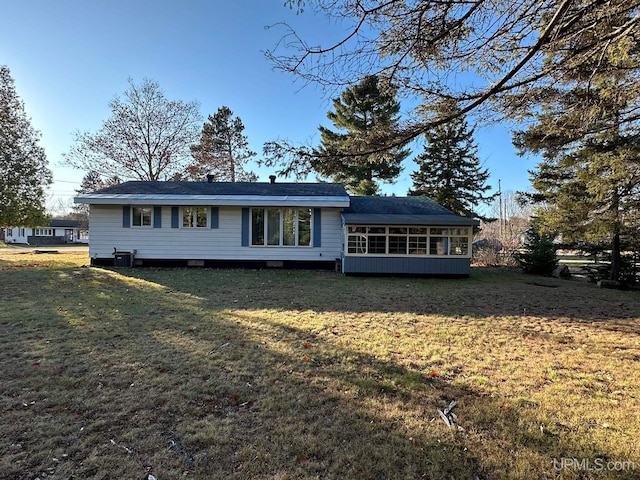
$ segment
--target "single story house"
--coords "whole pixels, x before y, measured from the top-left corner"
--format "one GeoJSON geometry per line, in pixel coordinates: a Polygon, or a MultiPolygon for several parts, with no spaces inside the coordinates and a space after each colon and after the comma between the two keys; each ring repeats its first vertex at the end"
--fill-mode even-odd
{"type": "Polygon", "coordinates": [[[54,245],[73,243],[80,243],[87,244],[89,241],[89,229],[79,221],[75,220],[57,219],[51,219],[48,225],[33,228],[25,227],[9,227],[4,229],[4,239],[5,243],[9,243],[26,244],[35,246],[54,245]]]}
{"type": "Polygon", "coordinates": [[[402,274],[467,276],[470,268],[472,233],[476,220],[455,215],[429,199],[421,197],[365,197],[349,196],[341,183],[281,183],[272,178],[272,182],[225,182],[131,181],[75,197],[76,202],[90,205],[90,257],[92,265],[173,265],[204,266],[241,265],[259,267],[334,267],[346,274],[402,274]]]}

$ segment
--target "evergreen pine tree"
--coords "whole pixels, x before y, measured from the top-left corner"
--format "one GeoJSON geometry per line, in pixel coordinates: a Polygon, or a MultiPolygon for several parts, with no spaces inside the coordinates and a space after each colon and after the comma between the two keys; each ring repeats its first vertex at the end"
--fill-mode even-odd
{"type": "Polygon", "coordinates": [[[558,264],[558,260],[556,252],[556,247],[553,242],[554,236],[550,234],[541,234],[535,226],[533,226],[527,230],[523,251],[515,254],[516,261],[520,267],[526,273],[536,274],[550,276],[558,264]]]}
{"type": "Polygon", "coordinates": [[[414,159],[420,169],[411,174],[413,188],[409,190],[408,195],[415,196],[427,196],[458,215],[485,218],[476,211],[480,203],[489,203],[496,195],[484,195],[491,187],[486,184],[489,177],[488,169],[482,169],[477,154],[477,148],[473,139],[474,129],[470,128],[465,118],[459,117],[428,132],[425,136],[424,152],[414,159]]]}
{"type": "Polygon", "coordinates": [[[354,151],[370,149],[369,141],[380,132],[387,132],[395,127],[399,120],[400,105],[396,98],[395,90],[384,86],[376,76],[368,76],[361,83],[345,90],[339,98],[333,100],[334,110],[326,115],[342,133],[320,126],[321,146],[317,148],[311,162],[312,169],[321,175],[343,183],[348,190],[357,195],[374,195],[379,193],[379,182],[392,183],[402,171],[402,162],[411,152],[403,147],[388,148],[379,152],[363,155],[353,154],[354,151]]]}
{"type": "Polygon", "coordinates": [[[51,183],[52,179],[44,150],[39,144],[40,134],[33,129],[25,111],[23,103],[18,96],[8,67],[0,65],[0,226],[35,226],[45,224],[46,220],[45,207],[45,187],[51,183]]]}
{"type": "MultiPolygon", "coordinates": [[[[544,206],[539,212],[543,227],[561,234],[565,243],[606,244],[612,255],[608,279],[618,281],[623,273],[622,259],[624,243],[635,236],[639,226],[636,212],[640,211],[640,171],[638,167],[640,144],[635,125],[625,125],[623,119],[637,108],[629,92],[629,82],[634,80],[632,69],[640,60],[640,51],[635,44],[626,44],[617,49],[607,49],[598,55],[563,70],[554,87],[537,93],[540,108],[534,110],[536,123],[530,124],[526,131],[514,132],[514,143],[522,153],[529,152],[542,155],[542,160],[536,169],[530,172],[535,192],[528,197],[544,206]]],[[[577,55],[599,35],[599,31],[629,21],[629,12],[601,19],[595,30],[587,30],[563,48],[549,53],[548,62],[565,59],[577,55]]]]}
{"type": "Polygon", "coordinates": [[[186,169],[186,179],[195,180],[202,180],[208,174],[213,174],[217,181],[257,181],[257,176],[252,172],[243,170],[246,163],[257,154],[250,149],[247,137],[243,133],[245,127],[241,119],[233,116],[233,112],[226,106],[221,106],[214,115],[209,115],[208,121],[204,123],[201,135],[200,143],[191,146],[191,150],[194,161],[186,169]]]}

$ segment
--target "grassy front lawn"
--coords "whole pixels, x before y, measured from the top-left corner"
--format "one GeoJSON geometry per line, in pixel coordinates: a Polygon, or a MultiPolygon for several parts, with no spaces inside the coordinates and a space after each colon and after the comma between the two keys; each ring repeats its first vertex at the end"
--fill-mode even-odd
{"type": "Polygon", "coordinates": [[[590,284],[478,269],[466,280],[343,277],[332,272],[183,269],[101,269],[85,267],[86,253],[4,255],[0,251],[0,439],[0,479],[140,479],[150,472],[159,480],[176,479],[589,479],[640,478],[640,298],[637,293],[601,290],[590,284]],[[458,427],[448,427],[438,414],[454,399],[458,427]]]}

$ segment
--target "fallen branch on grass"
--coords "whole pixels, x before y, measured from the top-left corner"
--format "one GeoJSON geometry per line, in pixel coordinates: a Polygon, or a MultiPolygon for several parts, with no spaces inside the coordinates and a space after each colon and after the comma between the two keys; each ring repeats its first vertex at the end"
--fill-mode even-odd
{"type": "Polygon", "coordinates": [[[457,422],[457,416],[452,410],[457,404],[456,400],[452,400],[447,407],[443,410],[437,410],[441,418],[448,427],[454,427],[459,430],[462,430],[462,427],[459,426],[457,422]]]}
{"type": "Polygon", "coordinates": [[[189,469],[194,469],[195,463],[191,455],[188,454],[182,445],[179,440],[173,438],[169,440],[169,450],[171,450],[183,457],[185,460],[189,469]]]}

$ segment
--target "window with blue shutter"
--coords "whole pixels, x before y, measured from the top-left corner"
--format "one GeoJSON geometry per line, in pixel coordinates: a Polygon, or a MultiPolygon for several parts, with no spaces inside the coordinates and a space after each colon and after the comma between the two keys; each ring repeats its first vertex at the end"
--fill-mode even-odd
{"type": "Polygon", "coordinates": [[[130,206],[126,205],[122,207],[123,216],[121,217],[123,218],[122,223],[123,228],[130,228],[131,224],[131,213],[130,206]]]}
{"type": "Polygon", "coordinates": [[[242,208],[241,227],[241,246],[249,246],[249,221],[250,219],[249,208],[242,208]]]}
{"type": "Polygon", "coordinates": [[[179,228],[179,207],[175,206],[171,208],[171,228],[179,228]]]}
{"type": "Polygon", "coordinates": [[[211,229],[218,229],[219,227],[219,207],[211,207],[211,229]]]}
{"type": "Polygon", "coordinates": [[[163,208],[159,206],[155,206],[154,208],[153,206],[153,228],[161,228],[162,209],[163,208]]]}
{"type": "Polygon", "coordinates": [[[313,215],[313,247],[321,247],[321,208],[314,208],[313,215]]]}

